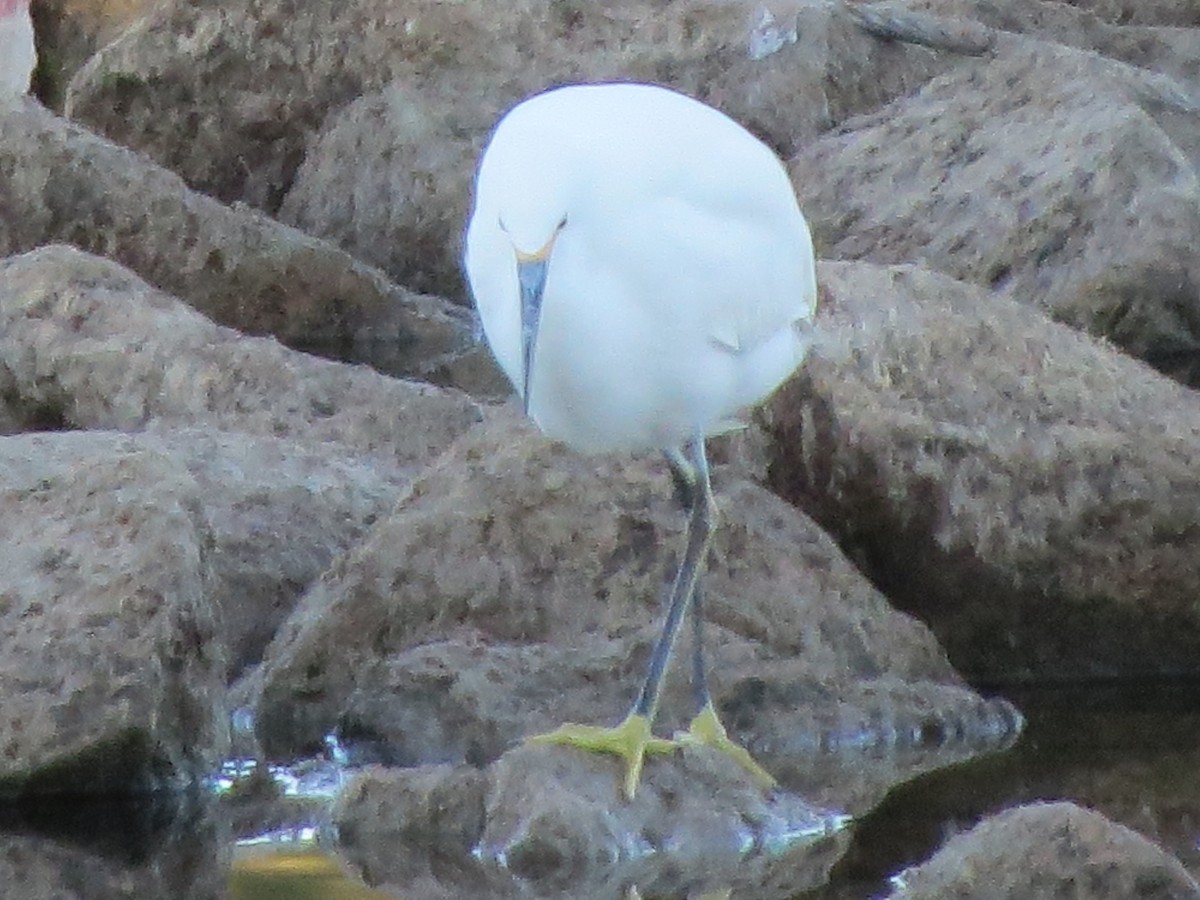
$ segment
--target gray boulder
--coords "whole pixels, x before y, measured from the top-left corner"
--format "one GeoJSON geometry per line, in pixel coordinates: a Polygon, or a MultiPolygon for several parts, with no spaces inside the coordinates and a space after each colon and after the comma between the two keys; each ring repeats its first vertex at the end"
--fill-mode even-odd
{"type": "Polygon", "coordinates": [[[0,530],[5,562],[0,571],[0,691],[5,698],[0,727],[0,793],[10,797],[36,793],[112,794],[182,787],[213,770],[228,746],[224,688],[225,663],[209,594],[209,533],[198,484],[174,458],[128,435],[82,433],[10,436],[0,439],[0,530]]]}
{"type": "Polygon", "coordinates": [[[163,4],[94,58],[74,79],[68,101],[69,114],[122,144],[142,150],[195,188],[228,202],[242,200],[273,214],[283,206],[286,219],[336,242],[415,289],[462,296],[457,244],[473,160],[499,114],[533,92],[570,81],[637,80],[667,84],[712,103],[745,123],[787,155],[838,120],[904,94],[957,61],[955,54],[871,37],[843,4],[701,0],[667,4],[633,0],[599,6],[532,0],[516,3],[360,0],[295,4],[279,0],[206,2],[163,4]]]}
{"type": "MultiPolygon", "coordinates": [[[[613,723],[628,710],[658,628],[668,568],[682,539],[683,516],[673,503],[665,465],[653,460],[580,456],[535,434],[528,425],[500,414],[468,434],[414,482],[395,510],[312,586],[265,654],[257,703],[258,733],[269,756],[286,759],[321,747],[325,735],[338,728],[347,737],[383,742],[395,763],[487,761],[526,735],[568,720],[613,723]]],[[[706,600],[713,686],[728,724],[756,752],[783,756],[835,747],[889,746],[977,733],[995,740],[1007,717],[962,685],[923,625],[893,611],[807,518],[754,485],[733,477],[719,482],[718,499],[723,513],[710,560],[706,600]]],[[[667,734],[694,714],[685,678],[668,679],[661,726],[667,734]]]]}
{"type": "Polygon", "coordinates": [[[1130,898],[1155,898],[1159,900],[1190,900],[1200,896],[1200,887],[1181,863],[1138,834],[1095,813],[1066,802],[1036,804],[1008,810],[951,839],[928,861],[897,876],[893,900],[940,900],[947,897],[1005,898],[1054,897],[1075,900],[1126,900],[1130,898]]]}
{"type": "Polygon", "coordinates": [[[52,246],[0,261],[0,396],[19,420],[42,427],[127,430],[197,427],[335,445],[358,457],[376,459],[388,467],[421,465],[479,420],[476,405],[460,392],[388,377],[369,369],[322,360],[285,348],[271,338],[250,337],[214,324],[182,302],[155,289],[121,266],[65,246],[52,246]]]}
{"type": "Polygon", "coordinates": [[[822,256],[885,263],[917,263],[1038,308],[1168,370],[1188,369],[1200,342],[1200,264],[1191,249],[1200,242],[1200,183],[1194,158],[1172,138],[1171,114],[1189,111],[1193,121],[1200,106],[1200,86],[1192,99],[1172,79],[1064,46],[1009,35],[991,55],[933,79],[918,92],[868,116],[852,120],[804,148],[791,162],[792,175],[822,256]]]}
{"type": "Polygon", "coordinates": [[[761,470],[774,489],[813,516],[897,605],[929,622],[960,672],[985,681],[1195,674],[1200,541],[1195,510],[1200,509],[1200,405],[1195,394],[1124,354],[1003,297],[918,268],[828,263],[818,268],[826,299],[817,321],[822,338],[803,368],[763,409],[755,449],[767,448],[761,470]]]}
{"type": "Polygon", "coordinates": [[[28,100],[0,104],[0,257],[60,241],[120,262],[158,288],[176,296],[219,323],[252,334],[272,334],[287,344],[368,362],[393,373],[427,376],[470,350],[471,322],[461,311],[442,300],[405,291],[344,252],[245,207],[231,207],[189,190],[180,178],[137,153],[118,146],[28,100]]]}

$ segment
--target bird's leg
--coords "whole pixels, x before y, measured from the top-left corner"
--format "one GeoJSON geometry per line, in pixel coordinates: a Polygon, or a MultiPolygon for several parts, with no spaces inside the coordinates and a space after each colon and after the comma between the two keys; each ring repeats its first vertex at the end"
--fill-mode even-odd
{"type": "Polygon", "coordinates": [[[552,732],[526,739],[534,743],[564,744],[598,752],[613,753],[625,761],[625,793],[630,800],[635,796],[646,754],[670,752],[677,747],[675,741],[653,738],[651,731],[657,709],[662,679],[669,663],[683,617],[691,600],[696,582],[707,551],[715,508],[709,484],[703,438],[699,435],[691,444],[693,460],[687,460],[679,451],[668,451],[667,457],[677,477],[691,496],[687,540],[684,556],[672,586],[665,622],[653,649],[644,682],[632,709],[622,723],[613,728],[571,724],[564,725],[552,732]]]}
{"type": "Polygon", "coordinates": [[[697,486],[697,477],[694,469],[680,450],[673,448],[663,452],[670,470],[675,491],[675,498],[685,510],[690,511],[697,486]]]}
{"type": "MultiPolygon", "coordinates": [[[[775,781],[751,756],[746,750],[729,738],[717,714],[708,688],[704,652],[703,571],[696,571],[690,604],[693,629],[692,686],[697,712],[687,731],[675,735],[679,743],[700,743],[718,750],[733,758],[765,789],[774,786],[775,781]]],[[[677,491],[689,504],[702,492],[712,497],[707,461],[702,443],[694,466],[677,450],[667,451],[665,455],[670,466],[677,491]]]]}
{"type": "Polygon", "coordinates": [[[662,680],[671,657],[683,616],[691,602],[708,550],[715,512],[715,503],[711,491],[703,436],[698,436],[689,444],[693,458],[687,461],[676,451],[667,452],[667,458],[685,490],[691,497],[685,552],[672,586],[667,616],[651,656],[646,676],[633,711],[653,721],[657,710],[662,680]]]}
{"type": "Polygon", "coordinates": [[[692,681],[697,713],[691,722],[687,731],[676,734],[676,741],[682,744],[702,744],[717,750],[732,758],[764,789],[775,787],[775,779],[755,761],[746,749],[729,738],[717,714],[708,689],[704,656],[703,584],[699,581],[695,585],[691,608],[693,628],[693,670],[692,681]]]}

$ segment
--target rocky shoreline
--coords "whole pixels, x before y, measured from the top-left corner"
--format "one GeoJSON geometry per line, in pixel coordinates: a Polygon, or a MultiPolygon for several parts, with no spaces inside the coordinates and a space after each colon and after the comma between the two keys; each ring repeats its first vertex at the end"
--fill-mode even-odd
{"type": "MultiPolygon", "coordinates": [[[[713,446],[721,525],[709,566],[715,695],[736,738],[784,772],[812,753],[1010,742],[1022,721],[1014,707],[969,686],[1200,676],[1200,255],[1200,15],[1185,1],[936,0],[866,3],[390,3],[146,3],[123,20],[53,3],[64,48],[38,76],[63,86],[61,111],[25,97],[0,97],[0,688],[0,791],[7,797],[135,793],[194,784],[228,755],[233,711],[253,712],[255,752],[279,762],[321,753],[330,734],[383,748],[390,766],[365,770],[336,807],[346,854],[373,884],[419,883],[417,857],[386,860],[382,841],[405,829],[452,835],[465,852],[482,847],[545,888],[573,876],[603,887],[633,834],[656,850],[689,845],[697,858],[669,857],[684,869],[806,823],[836,844],[842,821],[879,803],[889,784],[757,797],[720,761],[690,751],[648,767],[642,804],[609,810],[606,761],[518,742],[563,720],[614,720],[646,658],[683,523],[664,464],[655,458],[583,457],[545,440],[502,400],[505,385],[474,336],[457,260],[474,159],[497,113],[530,92],[564,81],[635,78],[669,84],[730,112],[783,154],[817,241],[822,302],[813,356],[742,431],[713,446]]],[[[964,871],[1027,891],[1111,856],[1121,873],[1083,896],[1122,896],[1126,879],[1158,878],[1167,896],[1197,896],[1194,874],[1121,826],[1066,803],[1006,810],[898,881],[895,897],[972,896],[964,871]],[[1039,829],[1076,836],[1035,875],[998,850],[1039,829]]],[[[746,874],[760,887],[787,870],[779,897],[817,883],[838,855],[824,843],[813,861],[746,874]]],[[[667,685],[665,731],[689,713],[683,678],[667,685]]]]}

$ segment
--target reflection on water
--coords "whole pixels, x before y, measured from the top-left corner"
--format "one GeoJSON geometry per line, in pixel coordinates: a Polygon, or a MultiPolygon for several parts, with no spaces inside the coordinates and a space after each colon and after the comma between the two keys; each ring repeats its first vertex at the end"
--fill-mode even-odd
{"type": "Polygon", "coordinates": [[[235,852],[229,880],[229,900],[379,900],[393,896],[367,887],[349,877],[333,855],[314,846],[287,849],[254,847],[239,848],[235,852]]]}
{"type": "Polygon", "coordinates": [[[806,900],[858,900],[887,893],[889,876],[928,857],[946,840],[999,810],[1039,800],[1067,799],[1096,810],[1159,843],[1186,866],[1193,877],[1200,878],[1200,783],[1193,776],[1200,764],[1200,686],[1196,682],[1151,682],[1117,685],[1088,685],[1020,690],[1006,689],[1005,693],[1026,715],[1026,731],[1013,749],[924,774],[894,788],[871,813],[855,825],[852,843],[822,889],[801,895],[806,900]]]}
{"type": "MultiPolygon", "coordinates": [[[[820,872],[818,882],[764,875],[763,892],[746,887],[738,872],[732,897],[790,896],[812,900],[848,900],[887,894],[888,876],[929,856],[946,837],[998,809],[1038,799],[1068,798],[1092,807],[1160,842],[1200,876],[1200,785],[1193,776],[1200,762],[1200,692],[1195,685],[1148,684],[1118,689],[1095,688],[1030,692],[1012,697],[1026,714],[1027,732],[1015,748],[968,759],[939,752],[924,755],[826,756],[795,759],[781,767],[787,785],[825,795],[852,784],[850,808],[861,816],[850,828],[794,851],[808,857],[792,871],[820,872]]],[[[386,893],[363,886],[328,827],[328,796],[345,773],[336,768],[230,773],[222,792],[166,802],[112,804],[43,802],[0,810],[0,895],[15,900],[130,897],[181,900],[354,900],[464,896],[432,884],[392,884],[386,893]]],[[[643,884],[643,898],[681,896],[659,880],[643,884]]],[[[442,859],[427,869],[442,878],[462,863],[442,859]]],[[[716,884],[691,882],[693,898],[721,890],[716,884]]],[[[531,893],[486,891],[473,896],[535,896],[531,893]]],[[[632,897],[627,885],[615,896],[632,897]]]]}

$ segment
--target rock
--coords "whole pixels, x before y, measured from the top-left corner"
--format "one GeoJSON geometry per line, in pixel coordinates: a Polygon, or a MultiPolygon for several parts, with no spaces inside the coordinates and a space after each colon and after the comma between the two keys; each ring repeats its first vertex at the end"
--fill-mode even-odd
{"type": "MultiPolygon", "coordinates": [[[[1195,127],[1195,113],[1200,101],[1200,47],[1195,31],[1189,28],[1123,24],[1135,16],[1123,15],[1120,24],[1074,5],[1023,0],[891,0],[852,7],[863,20],[863,26],[879,37],[930,45],[946,47],[955,39],[1004,55],[1027,52],[1044,40],[1099,54],[1109,60],[1096,59],[1094,54],[1085,62],[1107,73],[1107,78],[1134,87],[1143,108],[1190,159],[1193,168],[1200,168],[1200,138],[1195,127]],[[1117,60],[1145,71],[1114,65],[1117,60]]],[[[1078,62],[1067,62],[1063,71],[1070,72],[1078,62]]]]}
{"type": "Polygon", "coordinates": [[[1180,862],[1138,834],[1095,813],[1066,802],[1035,804],[1008,810],[951,839],[932,859],[895,877],[896,889],[890,896],[896,900],[955,897],[1066,897],[1084,900],[1139,898],[1200,898],[1200,887],[1180,862]]]}
{"type": "Polygon", "coordinates": [[[917,268],[822,263],[818,269],[826,300],[817,318],[821,339],[800,372],[775,395],[761,414],[769,484],[824,525],[890,600],[930,624],[960,672],[985,682],[1195,674],[1200,541],[1195,512],[1200,505],[1200,407],[1194,394],[1138,362],[1010,300],[917,268]]]}
{"type": "Polygon", "coordinates": [[[37,95],[50,108],[61,110],[68,81],[95,51],[116,37],[153,5],[152,0],[40,0],[34,15],[39,44],[43,47],[43,61],[38,74],[37,95]]]}
{"type": "Polygon", "coordinates": [[[25,421],[45,426],[136,431],[198,427],[334,445],[352,456],[380,461],[387,468],[422,465],[478,420],[478,409],[459,392],[391,378],[367,369],[321,360],[284,348],[272,339],[246,337],[209,321],[183,303],[156,290],[119,265],[66,247],[52,246],[0,262],[0,396],[25,421]]]}
{"type": "Polygon", "coordinates": [[[174,294],[217,322],[254,334],[271,334],[290,345],[372,362],[390,372],[422,376],[466,351],[471,342],[470,320],[444,301],[412,294],[333,247],[243,207],[229,207],[189,190],[177,176],[52,114],[31,100],[0,107],[0,207],[6,211],[0,222],[0,257],[49,243],[65,242],[121,262],[158,288],[174,294]]]}
{"type": "Polygon", "coordinates": [[[356,545],[373,522],[392,507],[406,481],[399,467],[387,467],[382,461],[355,459],[344,447],[185,427],[145,438],[178,460],[196,480],[211,533],[209,599],[218,612],[217,639],[225,649],[230,679],[256,661],[300,595],[339,554],[356,545]]]}
{"type": "MultiPolygon", "coordinates": [[[[416,481],[396,509],[311,587],[265,655],[257,711],[257,732],[268,754],[284,760],[321,747],[324,736],[338,726],[347,737],[382,739],[399,763],[489,761],[518,738],[570,718],[599,722],[615,721],[628,710],[657,632],[671,557],[682,543],[683,514],[674,506],[664,464],[620,457],[585,457],[546,441],[507,414],[495,414],[486,426],[470,432],[416,481]]],[[[916,709],[960,710],[965,730],[994,722],[952,671],[923,626],[895,613],[809,520],[756,486],[717,478],[722,517],[710,561],[706,599],[713,689],[731,726],[752,749],[791,732],[789,746],[762,746],[763,752],[796,752],[804,734],[809,750],[820,747],[817,723],[838,725],[824,736],[828,743],[910,740],[916,709]],[[862,708],[847,710],[842,698],[867,699],[862,708]]],[[[685,679],[667,680],[660,720],[665,734],[694,713],[685,679]]]]}
{"type": "MultiPolygon", "coordinates": [[[[564,721],[617,721],[627,710],[656,632],[656,622],[639,633],[636,662],[624,641],[591,639],[585,656],[577,646],[488,646],[482,638],[432,641],[363,666],[352,692],[334,716],[326,712],[321,724],[336,722],[341,736],[351,747],[373,748],[382,760],[394,765],[465,761],[478,766],[494,759],[528,734],[549,731],[564,721]]],[[[808,776],[813,758],[831,754],[850,756],[912,748],[928,749],[1000,744],[1020,732],[1021,718],[1005,702],[983,699],[965,686],[890,676],[842,678],[835,683],[804,660],[759,661],[749,657],[722,673],[719,680],[733,684],[720,698],[723,722],[747,741],[755,754],[789,785],[804,785],[807,796],[828,796],[808,776]]],[[[856,813],[879,799],[878,780],[855,785],[841,784],[835,801],[856,813]]],[[[690,706],[687,691],[678,684],[672,697],[676,717],[690,706]]],[[[738,643],[730,640],[717,663],[723,665],[738,643]]]]}
{"type": "Polygon", "coordinates": [[[340,243],[414,288],[462,295],[457,247],[473,160],[500,113],[531,93],[569,81],[638,80],[669,84],[725,110],[787,154],[835,121],[904,94],[956,61],[955,55],[869,37],[843,4],[702,0],[665,4],[649,0],[631,0],[599,6],[535,0],[514,3],[365,0],[295,4],[280,0],[164,4],[99,53],[73,82],[67,106],[72,116],[182,175],[191,186],[226,201],[242,200],[271,213],[280,209],[304,161],[303,183],[287,201],[287,219],[340,243]],[[329,125],[328,135],[310,149],[308,137],[329,125]],[[337,111],[366,94],[353,110],[337,111]]]}
{"type": "Polygon", "coordinates": [[[470,206],[470,191],[485,126],[479,121],[464,135],[462,109],[398,81],[378,92],[370,93],[335,113],[309,150],[280,209],[280,219],[304,231],[332,241],[407,285],[460,298],[466,294],[460,269],[463,249],[460,237],[470,206]],[[356,159],[356,166],[344,165],[347,158],[356,159]]]}
{"type": "Polygon", "coordinates": [[[790,169],[822,255],[884,263],[913,262],[993,289],[995,294],[1041,307],[1055,318],[1113,341],[1130,353],[1168,369],[1200,348],[1200,263],[1189,249],[1200,242],[1200,182],[1195,165],[1157,122],[1155,109],[1200,107],[1200,89],[1190,101],[1172,80],[1061,46],[1014,37],[998,44],[994,55],[935,78],[921,90],[868,117],[853,120],[801,150],[790,169]]]}
{"type": "MultiPolygon", "coordinates": [[[[1087,50],[1093,50],[1105,56],[1169,76],[1195,93],[1198,86],[1197,57],[1200,53],[1194,32],[1184,27],[1161,27],[1168,23],[1155,24],[1151,21],[1133,24],[1137,16],[1123,15],[1118,23],[1113,16],[1104,17],[1086,7],[1098,4],[1030,2],[1026,0],[923,0],[902,4],[932,10],[944,15],[976,22],[979,26],[1033,37],[1087,50]]],[[[992,43],[1006,46],[1002,39],[992,43]]]]}
{"type": "MultiPolygon", "coordinates": [[[[190,845],[179,839],[149,849],[142,843],[107,854],[76,840],[56,840],[39,833],[13,833],[7,830],[4,835],[5,852],[0,860],[0,878],[13,900],[89,900],[123,897],[171,897],[180,900],[200,900],[220,896],[227,888],[228,865],[217,865],[220,837],[210,829],[191,835],[190,845]]],[[[111,835],[130,823],[112,815],[111,807],[88,807],[89,829],[82,836],[94,841],[98,830],[111,835]]]]}
{"type": "Polygon", "coordinates": [[[1130,24],[1193,27],[1200,25],[1200,12],[1190,0],[1074,0],[1076,5],[1092,11],[1109,21],[1130,24]]]}
{"type": "Polygon", "coordinates": [[[29,7],[29,0],[0,0],[0,98],[6,103],[9,96],[26,94],[30,88],[32,74],[37,61],[33,27],[29,7]]]}
{"type": "Polygon", "coordinates": [[[206,549],[209,538],[197,483],[177,461],[125,435],[74,434],[8,436],[0,439],[0,517],[5,564],[0,571],[0,692],[6,698],[0,724],[0,793],[8,797],[41,793],[100,794],[147,791],[185,785],[214,768],[228,745],[224,700],[224,666],[208,588],[206,549]]]}
{"type": "Polygon", "coordinates": [[[847,842],[841,830],[846,818],[781,792],[766,798],[731,760],[702,748],[652,760],[636,798],[623,801],[620,772],[605,758],[564,748],[521,747],[509,752],[483,771],[445,766],[413,770],[368,770],[345,789],[334,812],[341,852],[369,885],[418,890],[419,896],[545,896],[568,890],[572,896],[627,898],[630,883],[653,897],[728,888],[731,881],[761,897],[787,897],[804,888],[821,886],[847,842]],[[434,846],[450,864],[429,865],[434,846]],[[787,890],[771,890],[772,880],[786,882],[787,890]]]}
{"type": "MultiPolygon", "coordinates": [[[[1200,764],[1197,711],[1191,706],[1195,685],[1190,681],[1162,684],[1114,681],[1099,685],[1094,682],[1045,691],[1037,686],[1016,696],[1029,715],[1021,749],[999,761],[1004,774],[988,778],[989,783],[1010,785],[1012,789],[989,793],[1011,804],[1061,796],[1095,811],[1149,839],[1180,860],[1191,874],[1200,871],[1200,848],[1196,843],[1195,810],[1200,809],[1200,786],[1190,775],[1200,764]]],[[[968,770],[961,779],[947,778],[938,791],[943,810],[959,807],[958,793],[975,780],[968,770]]]]}

